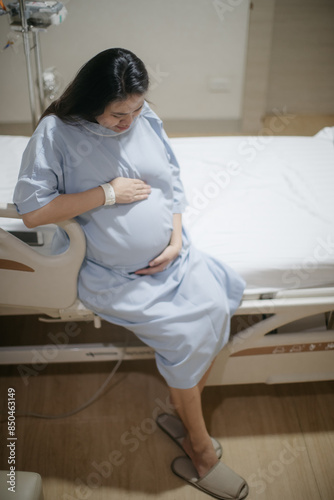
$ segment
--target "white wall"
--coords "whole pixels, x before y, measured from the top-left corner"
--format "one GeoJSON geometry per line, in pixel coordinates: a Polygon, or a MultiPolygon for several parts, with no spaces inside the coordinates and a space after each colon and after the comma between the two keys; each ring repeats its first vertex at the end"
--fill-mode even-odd
{"type": "MultiPolygon", "coordinates": [[[[64,86],[72,79],[80,66],[101,50],[112,47],[124,47],[136,53],[148,67],[151,76],[152,88],[149,98],[155,105],[155,109],[163,119],[240,119],[242,114],[242,102],[248,26],[249,0],[71,0],[65,4],[69,15],[62,25],[49,28],[47,32],[41,34],[42,56],[44,69],[54,65],[64,78],[64,86]],[[209,92],[208,83],[211,77],[229,77],[232,89],[226,93],[209,92]]],[[[30,113],[24,55],[22,44],[16,55],[12,47],[0,54],[1,67],[0,122],[30,122],[30,113]]],[[[0,42],[4,47],[9,31],[7,19],[3,15],[0,19],[0,42]]]]}

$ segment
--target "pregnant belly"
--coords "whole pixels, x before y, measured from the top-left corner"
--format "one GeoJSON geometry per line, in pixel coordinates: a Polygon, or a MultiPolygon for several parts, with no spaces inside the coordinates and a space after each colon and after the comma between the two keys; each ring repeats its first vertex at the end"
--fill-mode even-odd
{"type": "Polygon", "coordinates": [[[87,238],[87,257],[108,267],[123,267],[132,271],[148,265],[149,261],[161,253],[168,244],[170,240],[173,228],[173,215],[172,211],[173,201],[165,198],[158,189],[153,189],[148,199],[130,204],[122,204],[109,207],[103,207],[93,212],[91,221],[84,227],[87,238]]]}

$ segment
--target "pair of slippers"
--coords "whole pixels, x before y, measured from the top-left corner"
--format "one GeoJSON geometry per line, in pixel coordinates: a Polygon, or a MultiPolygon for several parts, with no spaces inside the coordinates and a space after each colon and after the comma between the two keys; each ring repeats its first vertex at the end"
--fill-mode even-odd
{"type": "MultiPolygon", "coordinates": [[[[202,491],[220,500],[243,500],[248,494],[248,486],[245,480],[238,475],[231,469],[222,462],[218,461],[204,476],[200,478],[191,460],[188,456],[184,456],[175,458],[171,465],[172,471],[177,475],[202,491]]],[[[163,413],[157,417],[156,421],[159,427],[184,451],[182,444],[187,432],[181,420],[175,415],[163,413]]],[[[218,459],[222,457],[222,449],[220,443],[211,437],[218,459]]]]}

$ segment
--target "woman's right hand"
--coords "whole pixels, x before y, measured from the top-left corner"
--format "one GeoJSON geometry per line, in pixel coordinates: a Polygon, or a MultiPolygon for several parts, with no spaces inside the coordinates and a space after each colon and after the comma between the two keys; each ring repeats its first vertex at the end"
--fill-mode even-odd
{"type": "Polygon", "coordinates": [[[117,177],[110,182],[113,188],[115,193],[116,203],[122,204],[131,203],[147,199],[151,191],[151,186],[139,179],[135,179],[122,177],[117,177]]]}

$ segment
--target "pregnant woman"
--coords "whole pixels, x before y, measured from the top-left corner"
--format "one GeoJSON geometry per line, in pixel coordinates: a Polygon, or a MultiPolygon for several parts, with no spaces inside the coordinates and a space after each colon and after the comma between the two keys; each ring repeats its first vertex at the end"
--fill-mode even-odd
{"type": "MultiPolygon", "coordinates": [[[[78,295],[83,303],[107,321],[126,327],[155,350],[157,367],[169,386],[172,401],[179,416],[163,415],[157,422],[172,437],[177,438],[186,455],[173,460],[172,468],[174,472],[202,490],[218,498],[241,499],[247,495],[248,487],[245,481],[220,461],[221,446],[208,434],[202,413],[201,394],[213,360],[228,340],[231,317],[239,305],[245,286],[243,279],[231,268],[194,248],[182,226],[182,216],[186,203],[178,165],[161,122],[145,100],[149,85],[148,75],[143,62],[128,50],[116,48],[101,52],[85,64],[60,98],[45,111],[24,153],[19,178],[14,195],[14,202],[26,225],[30,228],[75,218],[85,233],[87,245],[86,256],[79,274],[78,295]]],[[[58,227],[54,240],[54,252],[63,252],[69,243],[66,234],[58,227]]]]}

